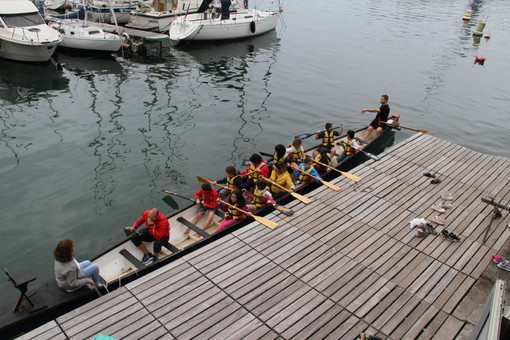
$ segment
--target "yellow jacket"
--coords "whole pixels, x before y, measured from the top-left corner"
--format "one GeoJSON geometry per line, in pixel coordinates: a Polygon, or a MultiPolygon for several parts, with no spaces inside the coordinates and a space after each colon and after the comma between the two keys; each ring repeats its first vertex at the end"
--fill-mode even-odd
{"type": "MultiPolygon", "coordinates": [[[[277,178],[276,173],[276,171],[272,171],[270,178],[270,180],[288,189],[294,189],[295,185],[292,180],[289,173],[285,172],[282,174],[277,178]]],[[[274,193],[280,193],[287,192],[275,185],[271,185],[270,190],[274,193]]]]}

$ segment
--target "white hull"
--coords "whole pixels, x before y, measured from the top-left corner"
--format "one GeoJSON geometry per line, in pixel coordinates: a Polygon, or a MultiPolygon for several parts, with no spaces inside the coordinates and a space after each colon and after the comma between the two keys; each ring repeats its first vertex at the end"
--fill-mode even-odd
{"type": "Polygon", "coordinates": [[[42,44],[35,45],[27,44],[20,43],[19,41],[8,40],[0,36],[0,57],[8,59],[17,61],[34,62],[44,62],[49,60],[53,54],[59,42],[59,41],[42,45],[42,44]]]}
{"type": "Polygon", "coordinates": [[[48,61],[58,45],[61,41],[60,34],[45,24],[37,9],[33,3],[29,1],[11,1],[3,0],[0,9],[0,57],[17,61],[38,62],[48,61]]]}
{"type": "Polygon", "coordinates": [[[131,18],[128,24],[124,25],[127,27],[144,30],[163,32],[167,32],[170,25],[178,16],[191,13],[195,13],[201,5],[202,1],[194,0],[180,0],[168,1],[156,0],[154,4],[155,9],[149,10],[144,10],[142,9],[131,13],[131,18]]]}
{"type": "Polygon", "coordinates": [[[169,34],[171,40],[178,41],[216,41],[242,39],[247,38],[265,33],[275,29],[278,17],[278,12],[272,12],[247,9],[247,10],[240,9],[236,12],[230,13],[230,18],[225,20],[220,20],[219,16],[211,18],[211,14],[207,12],[193,14],[177,18],[170,26],[169,34]]]}
{"type": "Polygon", "coordinates": [[[96,51],[105,51],[114,52],[119,50],[122,44],[122,40],[120,36],[105,32],[100,28],[88,25],[78,20],[60,20],[51,25],[52,27],[58,30],[62,35],[62,41],[61,46],[68,48],[96,51]]]}

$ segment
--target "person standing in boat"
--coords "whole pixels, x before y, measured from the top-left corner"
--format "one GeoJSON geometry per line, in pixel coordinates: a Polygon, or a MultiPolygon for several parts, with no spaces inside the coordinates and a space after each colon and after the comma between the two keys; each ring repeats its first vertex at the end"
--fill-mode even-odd
{"type": "Polygon", "coordinates": [[[336,144],[342,146],[343,150],[341,154],[339,154],[337,158],[337,162],[339,163],[351,156],[360,150],[360,146],[357,142],[355,138],[355,134],[353,130],[348,130],[347,135],[346,141],[343,141],[336,144]]]}
{"type": "MultiPolygon", "coordinates": [[[[295,191],[295,185],[292,180],[290,175],[284,163],[275,163],[272,171],[269,180],[276,183],[282,187],[288,190],[295,191]]],[[[273,184],[270,188],[270,190],[273,194],[273,199],[277,199],[286,194],[287,191],[273,184]]]]}
{"type": "Polygon", "coordinates": [[[94,286],[101,288],[102,286],[99,274],[99,267],[89,261],[78,262],[74,257],[75,243],[69,239],[64,239],[59,242],[54,250],[55,263],[54,268],[56,281],[58,286],[68,292],[71,292],[79,289],[87,285],[90,287],[94,286]]]}
{"type": "Polygon", "coordinates": [[[221,189],[219,192],[220,197],[223,201],[231,192],[237,189],[241,189],[244,185],[244,179],[235,167],[231,165],[226,167],[225,171],[226,177],[223,179],[213,182],[213,184],[226,184],[228,189],[221,189]]]}
{"type": "Polygon", "coordinates": [[[269,169],[265,161],[263,160],[261,154],[255,153],[249,158],[250,164],[247,169],[241,172],[241,176],[249,176],[244,186],[245,190],[252,191],[255,186],[256,181],[260,178],[260,176],[267,178],[269,177],[269,169]]]}
{"type": "MultiPolygon", "coordinates": [[[[201,189],[194,193],[194,197],[198,206],[198,210],[192,222],[195,225],[202,217],[207,212],[207,218],[202,229],[205,230],[210,224],[215,214],[218,204],[217,199],[219,198],[219,194],[217,190],[211,187],[211,185],[207,183],[201,185],[201,189]]],[[[183,234],[188,234],[190,230],[188,228],[183,234]]]]}
{"type": "Polygon", "coordinates": [[[143,212],[140,218],[131,226],[124,227],[125,229],[130,231],[135,232],[132,237],[132,241],[136,247],[142,251],[144,255],[141,261],[144,264],[148,264],[152,262],[156,262],[162,247],[164,245],[169,241],[170,233],[170,224],[167,218],[157,208],[153,208],[143,212]],[[142,242],[154,242],[153,247],[154,253],[149,252],[142,242]],[[140,231],[136,230],[140,225],[145,224],[147,228],[140,231]]]}
{"type": "MultiPolygon", "coordinates": [[[[315,136],[316,141],[317,140],[322,139],[322,143],[321,145],[326,148],[328,153],[331,153],[334,148],[334,143],[335,137],[336,137],[340,136],[343,131],[343,126],[341,125],[337,127],[341,130],[340,131],[334,130],[333,125],[332,123],[326,123],[325,126],[325,130],[319,131],[318,130],[315,136]]],[[[333,154],[334,155],[330,155],[331,158],[335,155],[333,154]]],[[[334,153],[334,149],[333,152],[334,153]]]]}
{"type": "Polygon", "coordinates": [[[227,201],[228,205],[221,203],[220,208],[225,212],[225,216],[223,220],[217,228],[216,231],[219,231],[229,226],[237,221],[246,217],[247,216],[237,209],[239,209],[243,211],[250,212],[249,208],[246,205],[242,190],[238,189],[231,193],[227,201]]]}
{"type": "Polygon", "coordinates": [[[388,95],[385,94],[381,96],[380,101],[381,105],[380,108],[376,108],[370,109],[364,108],[361,110],[361,114],[368,112],[373,112],[377,113],[375,118],[370,124],[364,135],[363,140],[368,140],[368,138],[372,132],[376,129],[377,135],[380,135],[386,127],[386,124],[382,123],[387,121],[389,116],[390,110],[388,103],[388,95]]]}

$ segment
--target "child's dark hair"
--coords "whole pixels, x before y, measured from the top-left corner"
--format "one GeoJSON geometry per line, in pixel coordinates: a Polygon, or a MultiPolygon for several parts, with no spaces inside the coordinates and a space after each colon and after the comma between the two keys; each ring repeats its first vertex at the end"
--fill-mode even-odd
{"type": "Polygon", "coordinates": [[[347,132],[347,136],[351,137],[349,138],[354,138],[355,134],[353,130],[348,130],[347,132]]]}
{"type": "Polygon", "coordinates": [[[249,157],[250,162],[254,164],[258,164],[263,160],[260,154],[256,153],[252,154],[250,158],[249,157]]]}
{"type": "Polygon", "coordinates": [[[330,123],[326,123],[325,125],[325,129],[328,130],[333,127],[331,126],[334,124],[330,123]]]}
{"type": "Polygon", "coordinates": [[[266,186],[266,181],[264,179],[260,178],[256,181],[256,184],[257,188],[262,190],[262,189],[266,188],[267,184],[266,186]]]}
{"type": "Polygon", "coordinates": [[[207,191],[211,191],[211,189],[212,189],[210,184],[209,183],[205,183],[203,184],[202,184],[201,188],[203,189],[201,190],[207,191]]]}
{"type": "Polygon", "coordinates": [[[237,174],[237,171],[235,167],[231,165],[229,166],[227,166],[225,170],[226,173],[234,176],[237,174]]]}

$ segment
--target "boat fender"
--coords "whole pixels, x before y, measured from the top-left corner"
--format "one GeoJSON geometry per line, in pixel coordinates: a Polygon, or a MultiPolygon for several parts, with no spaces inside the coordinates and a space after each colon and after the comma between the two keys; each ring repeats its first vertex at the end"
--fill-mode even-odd
{"type": "Polygon", "coordinates": [[[121,34],[122,39],[125,41],[130,41],[130,37],[129,34],[124,32],[124,33],[121,34]]]}
{"type": "Polygon", "coordinates": [[[255,33],[256,29],[256,26],[254,21],[253,20],[250,24],[250,29],[251,33],[255,33]]]}

